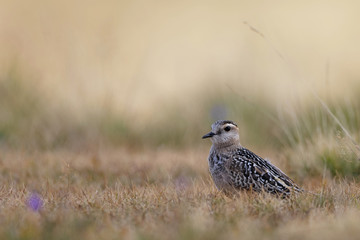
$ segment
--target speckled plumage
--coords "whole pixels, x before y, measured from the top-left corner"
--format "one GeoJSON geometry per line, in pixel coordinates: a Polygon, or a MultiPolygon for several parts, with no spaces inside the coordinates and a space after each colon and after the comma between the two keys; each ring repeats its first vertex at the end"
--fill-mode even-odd
{"type": "Polygon", "coordinates": [[[213,144],[211,148],[208,160],[210,172],[216,187],[227,194],[236,192],[238,190],[252,190],[257,192],[264,191],[274,194],[285,195],[289,195],[293,192],[298,192],[302,191],[294,182],[279,169],[268,161],[258,156],[249,150],[240,145],[238,130],[237,125],[230,121],[217,121],[212,126],[212,131],[202,138],[211,138],[213,144]]]}

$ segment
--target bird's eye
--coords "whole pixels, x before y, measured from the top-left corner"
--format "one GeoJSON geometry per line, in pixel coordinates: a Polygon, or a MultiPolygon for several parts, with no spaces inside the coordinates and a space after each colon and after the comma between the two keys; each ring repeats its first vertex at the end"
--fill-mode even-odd
{"type": "Polygon", "coordinates": [[[231,128],[232,127],[228,126],[223,129],[227,132],[231,130],[231,128]]]}

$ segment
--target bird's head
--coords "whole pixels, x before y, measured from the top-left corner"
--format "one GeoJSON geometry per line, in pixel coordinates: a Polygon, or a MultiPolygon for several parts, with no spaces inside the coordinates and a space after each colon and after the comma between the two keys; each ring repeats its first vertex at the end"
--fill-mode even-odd
{"type": "Polygon", "coordinates": [[[214,146],[219,147],[228,147],[234,145],[240,145],[239,134],[239,130],[237,126],[234,122],[227,120],[219,120],[212,124],[211,129],[212,127],[212,131],[202,137],[203,139],[208,138],[210,138],[214,146]]]}

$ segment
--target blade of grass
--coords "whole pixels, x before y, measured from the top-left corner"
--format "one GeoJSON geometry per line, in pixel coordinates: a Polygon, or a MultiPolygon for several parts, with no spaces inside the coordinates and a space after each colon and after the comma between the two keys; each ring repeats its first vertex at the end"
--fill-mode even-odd
{"type": "Polygon", "coordinates": [[[312,89],[312,92],[316,99],[320,102],[323,107],[327,112],[333,119],[341,128],[345,134],[350,140],[356,149],[359,151],[357,155],[360,156],[360,147],[358,143],[355,140],[350,134],[349,132],[343,125],[340,121],[332,112],[324,101],[320,98],[316,92],[312,89]]]}

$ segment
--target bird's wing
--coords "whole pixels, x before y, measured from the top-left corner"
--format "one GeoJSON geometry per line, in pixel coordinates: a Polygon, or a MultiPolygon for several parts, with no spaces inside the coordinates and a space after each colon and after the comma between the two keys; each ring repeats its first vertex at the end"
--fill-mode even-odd
{"type": "Polygon", "coordinates": [[[283,193],[288,194],[292,192],[300,192],[303,190],[297,186],[292,179],[291,179],[278,168],[272,164],[268,161],[258,156],[249,150],[245,148],[240,148],[236,150],[235,159],[237,159],[231,167],[230,165],[231,171],[241,171],[245,177],[250,178],[258,185],[265,190],[269,192],[276,193],[283,193]]]}

